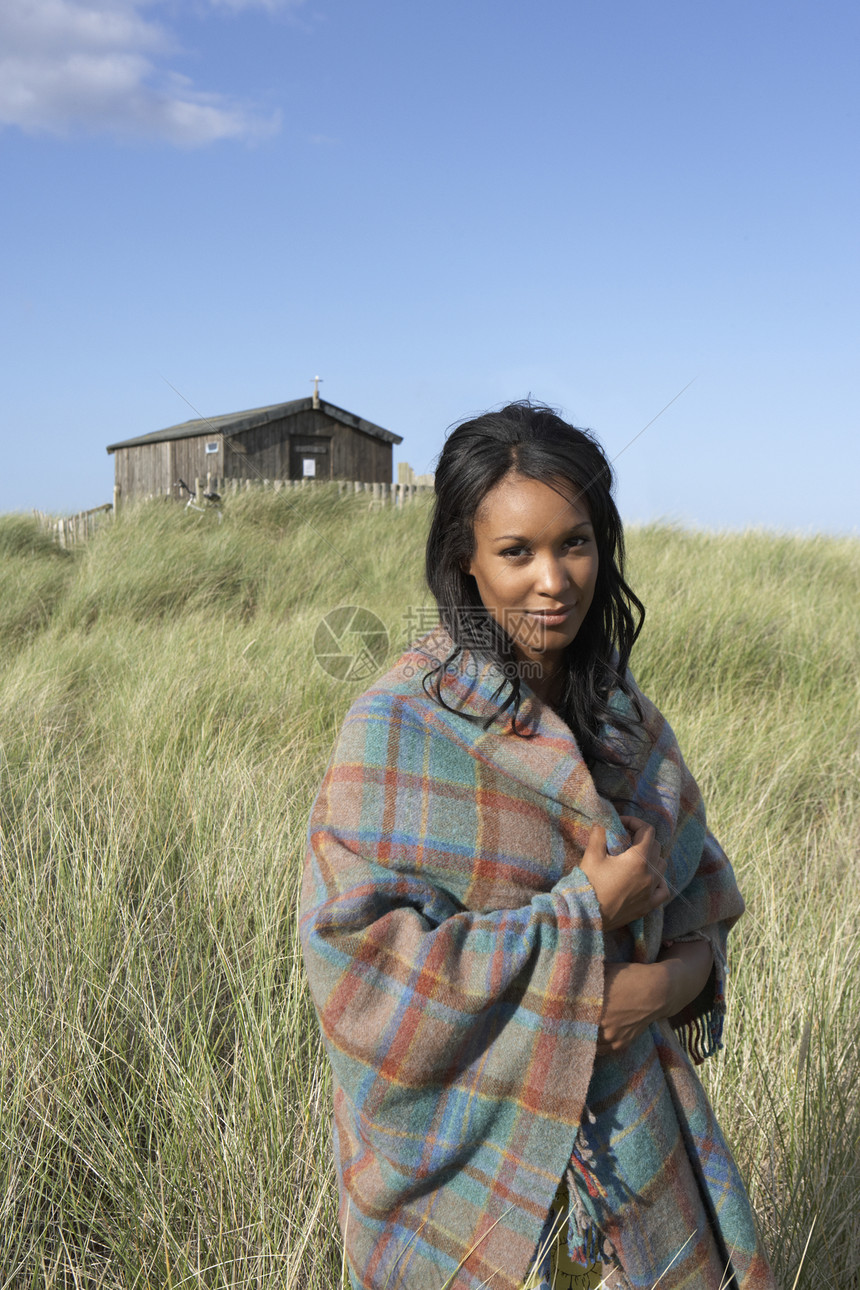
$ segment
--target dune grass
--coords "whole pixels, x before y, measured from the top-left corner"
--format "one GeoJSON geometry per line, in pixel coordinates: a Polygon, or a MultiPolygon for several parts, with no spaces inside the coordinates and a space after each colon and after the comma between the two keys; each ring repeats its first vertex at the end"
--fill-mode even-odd
{"type": "MultiPolygon", "coordinates": [[[[314,489],[300,495],[250,494],[231,499],[223,524],[158,503],[127,512],[72,554],[60,552],[21,517],[0,517],[0,1144],[0,1287],[254,1287],[329,1290],[344,1286],[328,1140],[328,1075],[303,980],[294,920],[306,820],[339,720],[366,680],[337,681],[316,663],[312,641],[321,617],[340,605],[359,605],[377,613],[389,630],[389,660],[396,658],[429,602],[420,574],[427,506],[374,512],[365,501],[314,489]]],[[[713,536],[650,527],[629,533],[631,578],[649,609],[634,661],[638,680],[670,717],[706,796],[713,828],[732,856],[750,908],[734,936],[726,1049],[702,1073],[748,1182],[781,1285],[850,1287],[860,1285],[860,1152],[858,970],[860,800],[859,543],[746,534],[713,536]]]]}

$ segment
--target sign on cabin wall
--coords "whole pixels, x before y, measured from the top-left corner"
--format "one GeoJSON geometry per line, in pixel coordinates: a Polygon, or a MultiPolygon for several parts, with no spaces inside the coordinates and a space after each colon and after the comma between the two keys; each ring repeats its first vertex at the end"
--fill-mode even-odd
{"type": "Polygon", "coordinates": [[[316,474],[316,459],[313,457],[307,457],[302,459],[302,473],[303,477],[314,477],[316,474]]]}

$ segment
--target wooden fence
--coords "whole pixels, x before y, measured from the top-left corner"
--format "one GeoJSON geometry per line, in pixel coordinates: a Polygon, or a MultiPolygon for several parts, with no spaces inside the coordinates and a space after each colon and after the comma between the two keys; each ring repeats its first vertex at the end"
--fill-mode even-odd
{"type": "MultiPolygon", "coordinates": [[[[223,478],[208,475],[206,481],[197,478],[194,483],[197,504],[206,505],[205,494],[217,493],[224,498],[250,491],[272,490],[276,492],[305,490],[336,482],[339,496],[362,494],[374,505],[401,507],[434,491],[432,485],[408,484],[368,483],[360,481],[327,481],[310,479],[282,480],[223,478]]],[[[114,503],[109,503],[60,519],[38,511],[33,512],[41,527],[50,533],[61,547],[68,548],[88,539],[102,523],[120,509],[119,489],[115,489],[114,503]]]]}
{"type": "Polygon", "coordinates": [[[89,538],[106,518],[113,514],[113,503],[107,503],[100,506],[66,517],[58,519],[39,511],[33,512],[42,530],[49,531],[62,549],[70,547],[89,538]]]}
{"type": "MultiPolygon", "coordinates": [[[[191,484],[178,482],[160,494],[152,493],[140,500],[152,501],[158,496],[170,497],[192,507],[206,505],[208,497],[217,494],[218,498],[225,498],[240,493],[267,490],[276,492],[320,488],[336,484],[338,495],[364,494],[380,505],[401,506],[421,496],[434,493],[433,485],[423,484],[380,483],[346,480],[327,480],[315,478],[285,479],[221,477],[208,473],[206,478],[196,477],[191,484]]],[[[118,512],[121,507],[120,489],[114,488],[114,507],[118,512]]]]}
{"type": "Polygon", "coordinates": [[[339,496],[363,493],[378,504],[399,507],[419,497],[434,493],[433,486],[424,484],[376,483],[342,480],[332,481],[309,479],[285,480],[222,478],[207,475],[206,485],[203,480],[195,480],[195,488],[198,498],[204,493],[216,492],[225,498],[240,492],[271,489],[276,492],[308,489],[336,483],[339,496]]]}

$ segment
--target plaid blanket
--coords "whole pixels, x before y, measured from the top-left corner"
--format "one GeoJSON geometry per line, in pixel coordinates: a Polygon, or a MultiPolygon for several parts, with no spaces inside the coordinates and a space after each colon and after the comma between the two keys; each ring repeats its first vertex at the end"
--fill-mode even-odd
{"type": "MultiPolygon", "coordinates": [[[[745,1190],[683,1043],[667,1023],[654,1024],[620,1056],[595,1056],[605,960],[653,962],[664,940],[706,935],[715,946],[717,967],[710,988],[688,1016],[686,1038],[699,1058],[719,1044],[724,934],[744,909],[730,865],[706,828],[701,799],[666,721],[643,696],[645,739],[624,740],[630,767],[588,772],[570,730],[549,707],[530,696],[523,710],[529,737],[516,734],[506,719],[485,727],[459,714],[489,715],[501,676],[479,656],[464,653],[444,678],[445,709],[422,689],[428,661],[446,657],[451,642],[439,628],[351,706],[311,815],[300,928],[308,977],[333,1073],[335,1155],[340,1191],[340,1218],[353,1287],[518,1289],[529,1274],[554,1196],[565,1173],[573,1199],[571,1247],[582,1255],[614,1256],[631,1287],[760,1290],[775,1285],[757,1239],[745,1190]],[[605,825],[610,852],[630,845],[618,812],[635,814],[653,824],[668,862],[671,903],[618,933],[604,934],[594,892],[579,867],[592,823],[605,825]]],[[[633,713],[627,698],[618,695],[618,710],[633,713]]]]}

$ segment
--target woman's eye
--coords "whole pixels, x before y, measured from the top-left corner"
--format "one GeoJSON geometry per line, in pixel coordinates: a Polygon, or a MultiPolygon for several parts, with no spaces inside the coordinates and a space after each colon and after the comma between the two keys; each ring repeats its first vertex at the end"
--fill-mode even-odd
{"type": "Polygon", "coordinates": [[[502,550],[500,553],[502,557],[512,558],[516,558],[526,553],[526,548],[520,546],[518,547],[513,547],[502,550]]]}

